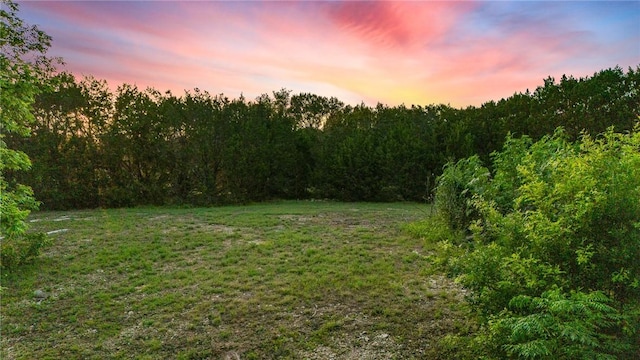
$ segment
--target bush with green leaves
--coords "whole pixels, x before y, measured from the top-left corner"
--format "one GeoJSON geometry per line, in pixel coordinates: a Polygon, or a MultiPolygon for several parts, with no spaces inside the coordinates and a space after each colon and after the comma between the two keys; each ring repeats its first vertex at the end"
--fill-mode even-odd
{"type": "Polygon", "coordinates": [[[50,45],[50,37],[35,27],[26,26],[17,15],[18,5],[8,0],[2,0],[0,10],[1,35],[0,52],[0,113],[0,269],[10,269],[36,256],[40,248],[47,242],[43,235],[34,235],[26,234],[26,225],[25,220],[30,211],[37,208],[38,203],[34,198],[32,188],[7,179],[7,174],[30,169],[31,165],[29,157],[22,151],[10,148],[5,141],[6,135],[26,136],[30,134],[29,123],[33,121],[32,106],[35,96],[42,86],[41,78],[52,69],[52,59],[43,56],[50,45]]]}
{"type": "Polygon", "coordinates": [[[489,322],[487,343],[503,345],[493,350],[503,358],[552,359],[618,359],[614,354],[629,353],[630,345],[616,340],[611,334],[621,319],[618,311],[610,305],[612,301],[601,292],[571,292],[567,294],[557,289],[544,292],[539,298],[523,295],[514,297],[509,304],[509,309],[502,312],[489,322]]]}
{"type": "Polygon", "coordinates": [[[435,206],[438,213],[453,229],[460,230],[467,229],[469,224],[472,220],[477,218],[477,212],[471,203],[473,194],[483,193],[488,185],[489,172],[482,164],[479,156],[473,156],[454,163],[448,163],[445,167],[442,175],[437,178],[438,185],[436,189],[435,206]]]}
{"type": "Polygon", "coordinates": [[[0,252],[0,268],[7,270],[14,270],[20,265],[30,262],[40,254],[42,248],[49,245],[50,241],[44,233],[28,233],[12,239],[9,241],[2,240],[2,248],[0,252]]]}
{"type": "Polygon", "coordinates": [[[638,356],[639,352],[640,316],[640,158],[640,123],[633,132],[622,134],[611,130],[594,138],[585,134],[578,143],[569,142],[561,129],[535,143],[527,138],[515,139],[508,137],[502,152],[493,154],[492,175],[486,175],[473,169],[484,169],[475,157],[447,167],[440,181],[436,201],[440,213],[448,217],[450,226],[468,229],[470,241],[459,243],[465,250],[464,255],[446,262],[461,284],[471,290],[469,299],[483,321],[492,341],[483,341],[494,357],[555,358],[606,358],[610,356],[638,356]],[[567,309],[567,322],[556,315],[552,316],[554,323],[545,325],[544,330],[529,332],[525,340],[518,334],[519,326],[554,311],[560,304],[582,307],[585,303],[593,304],[592,319],[567,309]],[[523,312],[522,299],[528,299],[527,312],[523,312]],[[450,209],[467,216],[450,216],[450,209]],[[606,316],[610,323],[596,326],[606,316]],[[571,350],[574,345],[585,353],[571,350]]]}

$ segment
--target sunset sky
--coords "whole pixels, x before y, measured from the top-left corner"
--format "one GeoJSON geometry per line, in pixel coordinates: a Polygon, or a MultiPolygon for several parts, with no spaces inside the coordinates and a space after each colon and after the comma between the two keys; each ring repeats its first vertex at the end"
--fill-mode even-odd
{"type": "Polygon", "coordinates": [[[64,57],[65,69],[79,76],[88,75],[107,80],[113,89],[122,83],[136,84],[140,88],[150,87],[180,95],[187,89],[197,88],[234,98],[242,93],[249,99],[281,88],[336,97],[347,103],[424,105],[443,103],[461,107],[500,99],[528,89],[533,90],[548,76],[560,77],[564,74],[580,77],[618,65],[625,69],[640,65],[640,1],[556,1],[478,1],[407,1],[399,2],[287,1],[269,2],[247,1],[67,1],[20,1],[19,15],[26,23],[36,25],[54,38],[48,55],[64,57]]]}

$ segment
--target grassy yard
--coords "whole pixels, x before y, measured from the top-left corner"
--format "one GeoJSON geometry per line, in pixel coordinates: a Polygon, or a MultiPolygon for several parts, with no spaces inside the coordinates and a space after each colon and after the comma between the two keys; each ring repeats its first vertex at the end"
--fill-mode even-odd
{"type": "Polygon", "coordinates": [[[409,203],[384,204],[318,202],[280,202],[254,205],[212,208],[146,208],[36,213],[30,218],[32,230],[49,232],[53,243],[35,263],[13,274],[2,274],[1,359],[263,359],[280,358],[303,359],[374,359],[449,358],[439,340],[445,335],[468,332],[461,293],[448,279],[430,270],[424,243],[403,230],[404,224],[424,218],[430,214],[429,206],[409,203]]]}

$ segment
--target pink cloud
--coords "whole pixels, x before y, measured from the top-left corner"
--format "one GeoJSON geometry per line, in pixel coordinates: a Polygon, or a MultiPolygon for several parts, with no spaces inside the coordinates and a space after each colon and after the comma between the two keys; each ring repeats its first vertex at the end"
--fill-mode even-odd
{"type": "MultiPolygon", "coordinates": [[[[594,68],[595,61],[604,62],[607,52],[621,54],[639,38],[640,34],[630,40],[600,42],[577,21],[559,21],[556,14],[538,10],[532,14],[526,8],[513,16],[508,11],[515,3],[443,2],[170,2],[166,3],[130,2],[81,3],[69,2],[25,3],[26,7],[43,14],[54,38],[52,54],[64,56],[69,71],[91,74],[117,85],[122,82],[135,83],[142,87],[151,86],[163,91],[170,88],[175,94],[196,87],[215,93],[223,92],[232,97],[243,93],[249,98],[285,87],[297,92],[323,91],[325,96],[343,95],[352,103],[423,104],[444,102],[464,106],[502,97],[537,86],[548,75],[574,74],[587,75],[601,68],[594,68]]],[[[627,50],[625,59],[633,62],[633,53],[627,50]]]]}
{"type": "MultiPolygon", "coordinates": [[[[149,8],[146,13],[139,10],[131,13],[131,3],[124,2],[86,1],[41,1],[36,3],[38,11],[53,15],[71,23],[76,26],[86,29],[110,29],[114,31],[125,28],[134,33],[155,36],[163,36],[167,33],[160,25],[166,20],[171,20],[171,13],[165,13],[158,11],[153,11],[153,7],[149,8]],[[138,21],[130,21],[141,14],[146,18],[156,20],[154,21],[143,21],[146,19],[138,19],[138,21]],[[126,11],[122,10],[126,7],[126,11]]],[[[161,2],[153,6],[161,6],[161,2]]]]}
{"type": "Polygon", "coordinates": [[[412,48],[417,45],[424,45],[445,35],[448,30],[453,27],[460,16],[470,11],[476,6],[471,2],[384,2],[351,2],[325,3],[325,10],[329,16],[337,25],[339,29],[355,36],[361,40],[377,46],[396,48],[412,48]]]}

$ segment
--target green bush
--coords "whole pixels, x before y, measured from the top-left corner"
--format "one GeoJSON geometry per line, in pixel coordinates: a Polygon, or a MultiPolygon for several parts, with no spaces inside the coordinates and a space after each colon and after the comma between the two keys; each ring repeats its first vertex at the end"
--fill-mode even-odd
{"type": "Polygon", "coordinates": [[[11,136],[22,138],[30,135],[30,125],[33,121],[32,107],[35,95],[46,85],[43,80],[49,72],[53,71],[52,60],[44,56],[50,44],[50,37],[36,27],[27,25],[17,16],[18,5],[9,0],[1,0],[0,22],[2,23],[2,54],[0,54],[0,232],[0,268],[9,269],[18,265],[37,255],[45,240],[44,235],[30,235],[26,234],[27,226],[25,220],[31,211],[37,208],[39,203],[34,198],[32,189],[28,186],[19,184],[11,178],[14,174],[31,169],[31,162],[26,153],[8,145],[7,138],[11,136]]]}
{"type": "Polygon", "coordinates": [[[448,163],[445,167],[442,175],[437,179],[438,183],[436,190],[435,205],[437,213],[454,229],[459,230],[466,230],[470,222],[477,217],[477,213],[471,204],[473,194],[483,193],[486,188],[489,175],[489,171],[483,166],[481,161],[477,155],[454,163],[448,163]]]}
{"type": "Polygon", "coordinates": [[[617,359],[613,354],[623,352],[629,349],[607,333],[615,327],[619,319],[618,311],[610,305],[611,300],[600,292],[585,293],[581,292],[572,292],[568,295],[557,289],[545,292],[539,298],[523,295],[515,297],[510,301],[509,310],[502,313],[488,326],[493,338],[499,340],[501,357],[536,359],[617,359]]]}
{"type": "Polygon", "coordinates": [[[10,187],[6,182],[0,182],[0,269],[5,270],[12,270],[20,265],[29,261],[38,256],[42,247],[46,246],[49,243],[44,233],[27,233],[27,226],[26,219],[31,210],[37,209],[39,204],[33,197],[33,193],[30,187],[22,185],[18,185],[10,187]]]}
{"type": "Polygon", "coordinates": [[[31,233],[9,239],[3,238],[0,242],[0,269],[11,271],[23,264],[30,262],[39,255],[42,248],[49,244],[49,241],[44,233],[31,233]]]}
{"type": "Polygon", "coordinates": [[[451,228],[468,228],[471,232],[467,242],[459,243],[466,249],[463,255],[448,261],[449,269],[461,284],[471,290],[469,299],[491,334],[485,351],[497,357],[552,358],[605,358],[609,355],[627,357],[639,355],[637,336],[640,326],[640,200],[640,134],[637,127],[634,132],[622,134],[610,130],[596,138],[585,135],[576,143],[569,142],[561,129],[533,144],[528,138],[516,139],[508,138],[503,151],[493,154],[492,175],[484,174],[477,158],[471,158],[447,167],[439,183],[436,201],[439,213],[447,219],[451,228]],[[519,326],[550,317],[557,305],[582,307],[586,302],[594,306],[590,318],[569,310],[563,315],[555,314],[542,331],[532,330],[525,339],[515,335],[519,326]],[[523,310],[522,300],[532,305],[523,310]]]}

